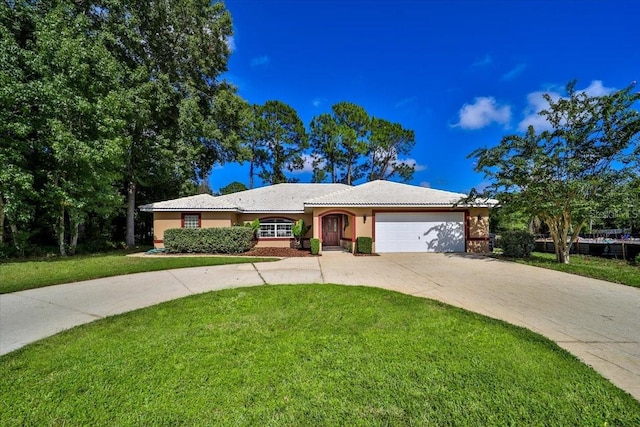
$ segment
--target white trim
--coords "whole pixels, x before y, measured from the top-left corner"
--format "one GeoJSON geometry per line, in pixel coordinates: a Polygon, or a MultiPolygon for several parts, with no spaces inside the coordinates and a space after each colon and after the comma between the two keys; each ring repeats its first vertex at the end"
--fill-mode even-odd
{"type": "Polygon", "coordinates": [[[270,218],[260,222],[260,228],[258,231],[258,238],[275,239],[290,239],[294,237],[293,235],[292,228],[294,221],[283,218],[270,218]],[[265,228],[263,231],[263,225],[265,228]]]}

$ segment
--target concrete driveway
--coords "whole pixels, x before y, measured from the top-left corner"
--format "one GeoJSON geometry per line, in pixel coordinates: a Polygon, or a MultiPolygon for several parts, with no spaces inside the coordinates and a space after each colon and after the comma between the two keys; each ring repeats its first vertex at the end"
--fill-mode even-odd
{"type": "Polygon", "coordinates": [[[68,328],[101,318],[193,294],[227,288],[267,284],[330,283],[349,285],[368,285],[441,301],[533,330],[551,339],[595,369],[618,386],[640,400],[640,289],[610,283],[478,256],[445,254],[390,254],[368,257],[355,257],[349,254],[329,252],[318,258],[289,258],[278,262],[192,268],[130,275],[48,287],[9,294],[0,295],[0,355],[68,328]]]}

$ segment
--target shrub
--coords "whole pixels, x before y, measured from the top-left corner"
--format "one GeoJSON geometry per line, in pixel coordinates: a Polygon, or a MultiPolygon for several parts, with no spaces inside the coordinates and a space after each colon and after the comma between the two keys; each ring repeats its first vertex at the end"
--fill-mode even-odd
{"type": "Polygon", "coordinates": [[[357,237],[356,242],[356,248],[358,253],[367,254],[371,254],[372,252],[372,238],[370,237],[357,237]]]}
{"type": "Polygon", "coordinates": [[[320,254],[319,253],[320,243],[319,239],[315,238],[311,238],[310,240],[310,244],[311,254],[316,255],[320,254]]]}
{"type": "Polygon", "coordinates": [[[168,253],[239,253],[246,252],[255,245],[254,232],[250,227],[219,227],[217,228],[189,229],[170,229],[165,231],[164,238],[164,244],[168,253]]]}
{"type": "Polygon", "coordinates": [[[17,251],[13,245],[12,244],[4,243],[0,243],[0,260],[15,257],[17,256],[17,251]]]}
{"type": "Polygon", "coordinates": [[[504,256],[512,258],[529,258],[535,247],[535,239],[533,235],[527,231],[521,230],[510,230],[502,233],[500,239],[500,245],[503,251],[504,256]]]}
{"type": "Polygon", "coordinates": [[[292,233],[295,239],[299,244],[301,240],[312,228],[310,225],[305,224],[303,219],[299,219],[299,220],[295,222],[292,226],[292,233]]]}
{"type": "Polygon", "coordinates": [[[637,254],[634,260],[635,265],[640,266],[640,253],[638,254],[637,254]]]}
{"type": "Polygon", "coordinates": [[[244,223],[244,226],[250,228],[254,233],[254,235],[256,235],[260,228],[260,220],[257,218],[250,222],[248,222],[248,221],[244,223]]]}

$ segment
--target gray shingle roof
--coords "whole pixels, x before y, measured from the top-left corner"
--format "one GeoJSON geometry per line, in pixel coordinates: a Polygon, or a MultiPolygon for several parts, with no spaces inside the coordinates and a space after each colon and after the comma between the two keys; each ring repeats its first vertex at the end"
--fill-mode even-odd
{"type": "Polygon", "coordinates": [[[376,180],[346,189],[340,192],[307,200],[306,206],[312,207],[333,206],[398,206],[409,207],[414,206],[418,207],[431,206],[450,206],[464,198],[465,194],[456,193],[388,181],[376,180]]]}
{"type": "Polygon", "coordinates": [[[295,183],[284,183],[245,191],[218,197],[230,203],[240,207],[240,210],[245,213],[283,212],[296,213],[300,213],[304,212],[305,204],[305,200],[311,198],[324,196],[350,187],[344,184],[295,183]]]}
{"type": "MultiPolygon", "coordinates": [[[[316,207],[359,206],[384,207],[449,207],[467,196],[463,194],[387,181],[378,180],[355,186],[340,184],[289,183],[269,186],[216,197],[206,194],[187,197],[144,205],[139,208],[143,211],[232,211],[243,213],[303,213],[305,208],[316,207]]],[[[490,200],[473,202],[473,206],[492,206],[498,201],[490,200]]]]}
{"type": "Polygon", "coordinates": [[[304,200],[311,198],[322,196],[351,187],[344,184],[290,183],[284,183],[230,194],[216,197],[206,194],[153,203],[140,206],[141,211],[231,211],[246,213],[266,213],[270,212],[291,213],[303,213],[305,208],[304,200]]]}
{"type": "Polygon", "coordinates": [[[238,207],[219,197],[215,197],[208,194],[198,194],[200,195],[191,196],[165,201],[148,204],[140,206],[140,210],[149,212],[156,211],[234,211],[238,209],[238,207]]]}

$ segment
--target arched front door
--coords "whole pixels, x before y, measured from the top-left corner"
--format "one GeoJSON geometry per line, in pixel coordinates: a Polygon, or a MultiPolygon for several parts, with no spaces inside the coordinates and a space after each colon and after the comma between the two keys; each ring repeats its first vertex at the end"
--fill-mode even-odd
{"type": "Polygon", "coordinates": [[[339,246],[340,242],[340,215],[329,215],[322,218],[322,231],[323,247],[332,246],[339,246]]]}

